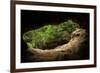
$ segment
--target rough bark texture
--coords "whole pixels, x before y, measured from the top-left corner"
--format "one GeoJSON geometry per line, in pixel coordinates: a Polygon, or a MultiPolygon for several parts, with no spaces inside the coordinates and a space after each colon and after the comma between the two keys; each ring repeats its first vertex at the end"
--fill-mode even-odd
{"type": "Polygon", "coordinates": [[[32,59],[36,61],[51,61],[56,60],[71,59],[76,59],[80,57],[80,55],[78,54],[80,47],[82,44],[86,39],[86,30],[84,29],[78,28],[73,32],[72,32],[70,41],[67,43],[60,46],[57,46],[56,48],[44,50],[40,49],[34,49],[36,48],[32,49],[34,48],[30,48],[27,50],[33,54],[33,55],[29,57],[32,59]]]}

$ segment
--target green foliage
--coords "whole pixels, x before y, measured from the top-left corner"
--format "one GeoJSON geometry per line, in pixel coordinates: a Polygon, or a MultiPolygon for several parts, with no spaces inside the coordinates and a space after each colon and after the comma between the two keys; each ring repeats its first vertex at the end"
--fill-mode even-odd
{"type": "Polygon", "coordinates": [[[52,48],[64,43],[69,41],[70,37],[70,35],[75,29],[75,28],[79,27],[79,25],[71,20],[69,20],[67,21],[62,23],[58,25],[51,25],[49,24],[37,29],[29,31],[25,33],[24,32],[23,39],[27,44],[28,48],[40,48],[41,49],[52,48]]]}
{"type": "Polygon", "coordinates": [[[71,20],[69,20],[66,22],[61,23],[61,25],[60,25],[63,30],[67,30],[67,32],[72,33],[75,29],[80,27],[79,24],[76,23],[71,20]]]}

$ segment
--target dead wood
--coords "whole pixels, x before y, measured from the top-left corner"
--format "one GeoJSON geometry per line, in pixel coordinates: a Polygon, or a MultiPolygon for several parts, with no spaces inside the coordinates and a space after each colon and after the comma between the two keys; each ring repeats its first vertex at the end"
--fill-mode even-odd
{"type": "Polygon", "coordinates": [[[85,35],[86,37],[86,30],[84,29],[78,28],[73,32],[72,32],[70,41],[67,43],[60,46],[55,47],[57,48],[43,50],[41,49],[30,48],[27,50],[33,54],[34,55],[30,56],[30,58],[35,60],[38,61],[43,61],[58,60],[63,60],[64,58],[69,59],[73,59],[81,57],[78,55],[78,54],[80,47],[85,40],[86,40],[85,35]]]}

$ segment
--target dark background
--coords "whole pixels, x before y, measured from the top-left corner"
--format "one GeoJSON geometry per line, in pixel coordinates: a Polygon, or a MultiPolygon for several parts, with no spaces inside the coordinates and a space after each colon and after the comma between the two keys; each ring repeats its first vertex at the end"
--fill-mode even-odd
{"type": "MultiPolygon", "coordinates": [[[[67,12],[57,12],[43,11],[39,11],[25,10],[21,10],[21,62],[30,62],[32,61],[28,59],[28,56],[32,54],[30,53],[29,53],[25,50],[27,50],[27,47],[25,43],[22,38],[23,34],[24,33],[30,30],[39,28],[39,27],[49,24],[53,24],[58,25],[58,24],[63,22],[69,19],[70,19],[79,24],[81,27],[82,28],[86,29],[89,34],[89,13],[81,13],[67,12]]],[[[88,43],[88,49],[87,53],[86,51],[83,53],[87,54],[84,56],[88,56],[88,57],[82,59],[88,59],[89,57],[89,41],[88,41],[87,45],[88,43]]]]}

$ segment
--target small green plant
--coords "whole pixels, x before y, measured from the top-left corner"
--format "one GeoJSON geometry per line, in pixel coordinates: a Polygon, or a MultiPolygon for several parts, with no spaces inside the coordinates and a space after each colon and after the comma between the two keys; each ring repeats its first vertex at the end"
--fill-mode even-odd
{"type": "Polygon", "coordinates": [[[34,30],[29,31],[25,33],[24,32],[23,39],[26,43],[29,49],[30,48],[37,48],[42,49],[53,48],[59,45],[66,43],[70,40],[70,36],[73,31],[78,27],[79,27],[79,24],[76,23],[71,20],[67,20],[69,21],[66,21],[58,25],[49,24],[34,30]]]}

